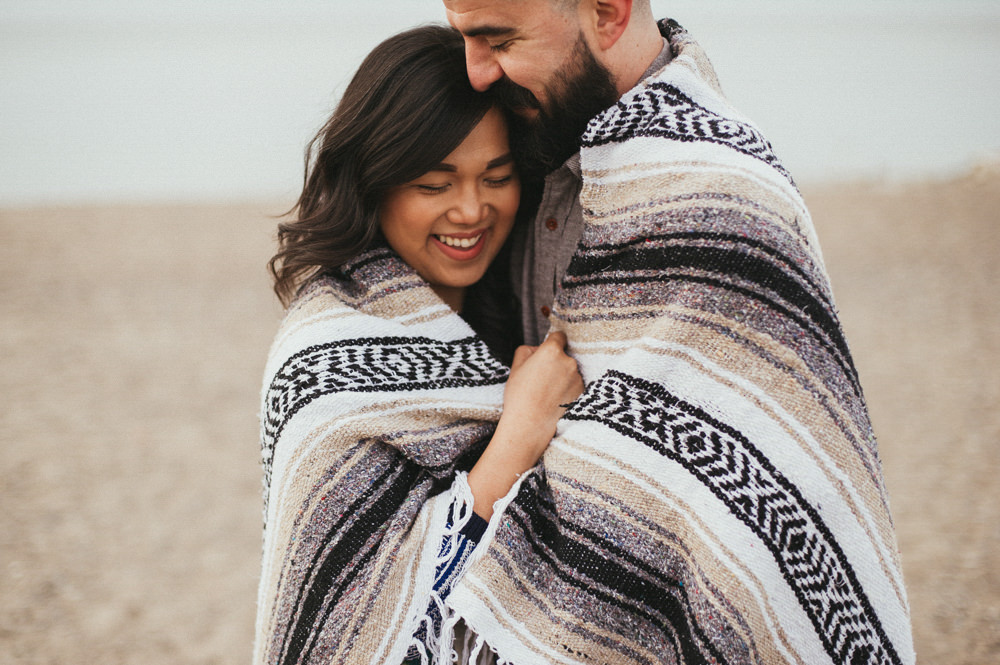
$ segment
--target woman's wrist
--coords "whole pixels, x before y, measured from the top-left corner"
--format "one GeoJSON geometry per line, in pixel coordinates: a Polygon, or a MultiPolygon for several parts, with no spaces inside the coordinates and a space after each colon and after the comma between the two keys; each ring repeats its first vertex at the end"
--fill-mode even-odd
{"type": "Polygon", "coordinates": [[[548,438],[541,440],[537,433],[530,435],[525,434],[517,428],[504,427],[501,421],[490,443],[468,475],[468,482],[474,498],[473,511],[488,521],[492,515],[494,503],[507,494],[522,474],[534,467],[548,443],[548,438]]]}

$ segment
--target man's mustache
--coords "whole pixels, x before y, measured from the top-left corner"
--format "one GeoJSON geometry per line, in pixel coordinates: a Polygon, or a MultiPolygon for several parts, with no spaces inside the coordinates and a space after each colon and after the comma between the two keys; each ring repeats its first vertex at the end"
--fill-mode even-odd
{"type": "Polygon", "coordinates": [[[505,76],[491,85],[491,92],[500,104],[511,110],[524,109],[532,109],[537,110],[541,109],[541,105],[535,96],[527,89],[518,85],[505,76]]]}

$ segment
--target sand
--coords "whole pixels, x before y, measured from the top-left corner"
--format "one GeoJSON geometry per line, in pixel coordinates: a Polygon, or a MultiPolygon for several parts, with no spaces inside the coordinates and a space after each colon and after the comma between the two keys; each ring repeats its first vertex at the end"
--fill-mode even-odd
{"type": "MultiPolygon", "coordinates": [[[[256,416],[263,359],[281,313],[264,272],[278,203],[225,206],[118,206],[0,211],[0,626],[0,663],[200,664],[249,662],[260,546],[260,484],[256,416]]],[[[910,595],[919,661],[925,665],[1000,662],[1000,379],[1000,169],[983,168],[955,181],[898,185],[873,183],[804,188],[820,234],[845,328],[866,390],[880,443],[910,595]]]]}

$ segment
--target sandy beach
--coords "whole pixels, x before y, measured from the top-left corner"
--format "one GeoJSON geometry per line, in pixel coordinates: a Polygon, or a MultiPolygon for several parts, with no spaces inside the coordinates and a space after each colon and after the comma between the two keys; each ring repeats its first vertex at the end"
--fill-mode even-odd
{"type": "MultiPolygon", "coordinates": [[[[265,354],[281,313],[265,272],[275,221],[286,202],[222,206],[118,206],[0,210],[0,654],[0,664],[242,664],[250,660],[260,548],[260,474],[257,437],[258,393],[265,354]]],[[[1000,167],[984,166],[954,180],[905,184],[857,183],[803,188],[821,239],[843,321],[866,392],[879,440],[903,557],[919,661],[925,665],[1000,663],[1000,211],[1000,167]]]]}

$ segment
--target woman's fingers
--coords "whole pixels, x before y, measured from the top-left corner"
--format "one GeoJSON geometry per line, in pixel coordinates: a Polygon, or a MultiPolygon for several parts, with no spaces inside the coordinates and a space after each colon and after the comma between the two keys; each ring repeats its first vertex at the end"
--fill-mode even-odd
{"type": "Polygon", "coordinates": [[[505,410],[527,410],[526,417],[533,420],[543,419],[553,424],[565,411],[564,406],[578,398],[585,388],[576,361],[566,353],[567,337],[562,331],[551,332],[538,347],[521,346],[516,350],[511,373],[505,393],[505,410]]]}
{"type": "Polygon", "coordinates": [[[564,386],[563,393],[563,403],[573,401],[583,392],[584,386],[576,360],[566,353],[566,348],[568,344],[568,339],[565,333],[561,331],[554,331],[549,333],[543,343],[547,348],[551,349],[563,369],[564,386]]]}
{"type": "Polygon", "coordinates": [[[566,348],[568,341],[566,334],[561,331],[551,331],[546,337],[542,344],[548,344],[557,346],[560,350],[564,350],[566,348]]]}
{"type": "Polygon", "coordinates": [[[536,350],[538,347],[523,345],[516,348],[514,354],[511,368],[513,370],[518,368],[526,362],[536,350]]]}

